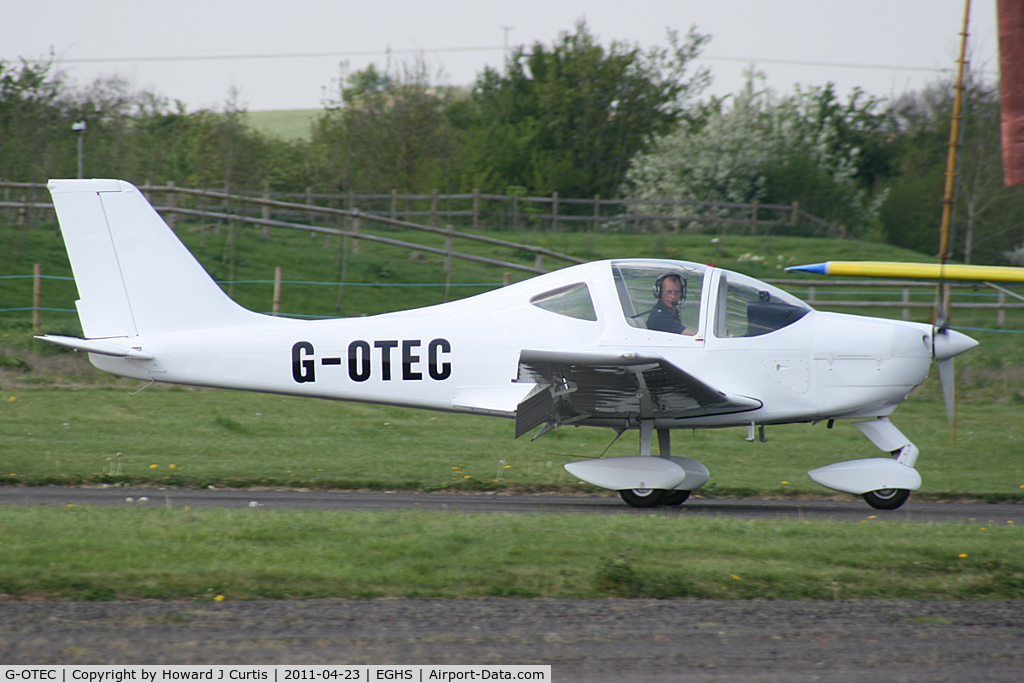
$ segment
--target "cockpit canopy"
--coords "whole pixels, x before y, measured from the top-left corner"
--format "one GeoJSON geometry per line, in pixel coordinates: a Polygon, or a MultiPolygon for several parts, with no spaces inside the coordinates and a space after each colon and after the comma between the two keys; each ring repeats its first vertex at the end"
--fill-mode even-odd
{"type": "Polygon", "coordinates": [[[721,270],[716,293],[705,291],[705,282],[712,269],[698,264],[678,261],[617,261],[612,263],[614,281],[624,317],[631,326],[649,330],[648,322],[657,305],[663,284],[669,278],[678,278],[682,286],[682,297],[678,304],[678,314],[683,325],[690,330],[699,330],[703,297],[714,296],[709,302],[714,336],[722,338],[759,336],[785,327],[800,319],[812,309],[802,301],[771,285],[734,272],[721,270]]]}

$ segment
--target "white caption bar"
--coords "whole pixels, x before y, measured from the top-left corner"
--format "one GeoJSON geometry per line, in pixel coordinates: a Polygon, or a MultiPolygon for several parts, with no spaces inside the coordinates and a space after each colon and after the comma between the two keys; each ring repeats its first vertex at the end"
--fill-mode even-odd
{"type": "Polygon", "coordinates": [[[156,683],[175,683],[183,681],[244,681],[260,683],[341,683],[347,681],[365,683],[377,681],[409,681],[421,683],[471,681],[528,681],[551,682],[551,665],[416,665],[288,666],[244,666],[240,665],[180,666],[139,665],[127,666],[0,666],[0,683],[156,683]]]}

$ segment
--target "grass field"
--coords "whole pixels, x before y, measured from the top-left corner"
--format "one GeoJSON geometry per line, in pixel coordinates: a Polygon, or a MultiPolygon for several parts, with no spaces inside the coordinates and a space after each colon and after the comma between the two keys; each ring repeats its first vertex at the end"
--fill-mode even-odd
{"type": "MultiPolygon", "coordinates": [[[[612,444],[614,433],[607,429],[563,427],[535,441],[514,438],[510,420],[241,392],[155,386],[133,395],[143,383],[117,379],[107,386],[29,387],[0,392],[0,482],[7,484],[138,484],[192,486],[275,486],[423,490],[592,491],[563,470],[563,463],[600,455],[636,455],[637,435],[631,432],[612,444]]],[[[915,499],[972,499],[1009,502],[1024,501],[1024,425],[1019,418],[1022,403],[980,399],[960,403],[957,440],[954,446],[937,387],[927,386],[899,409],[892,419],[922,450],[918,466],[925,484],[915,499]]],[[[713,475],[702,495],[833,496],[808,478],[805,471],[844,459],[878,456],[876,449],[850,424],[841,422],[829,431],[824,424],[769,427],[767,443],[747,443],[744,428],[678,432],[675,451],[706,463],[713,475]]]]}
{"type": "Polygon", "coordinates": [[[322,113],[322,109],[309,109],[307,110],[278,110],[252,111],[246,112],[247,121],[250,126],[260,133],[287,141],[304,140],[309,140],[311,136],[311,126],[316,117],[322,113]]]}
{"type": "Polygon", "coordinates": [[[873,598],[1024,599],[1024,527],[1001,520],[987,525],[918,525],[865,519],[864,523],[790,522],[668,518],[656,516],[486,515],[410,512],[387,513],[65,508],[0,508],[0,597],[95,600],[122,598],[171,599],[232,599],[342,597],[471,598],[485,596],[583,598],[587,597],[828,599],[843,600],[873,598]]]}
{"type": "MultiPolygon", "coordinates": [[[[605,517],[231,511],[0,508],[0,597],[90,599],[132,598],[397,597],[556,596],[858,599],[875,597],[1024,598],[1024,547],[1019,526],[1000,519],[986,526],[880,523],[865,504],[865,524],[605,517]]],[[[34,341],[28,311],[0,313],[0,484],[138,484],[160,486],[263,486],[431,490],[590,491],[564,471],[562,463],[601,455],[613,440],[610,430],[562,428],[535,442],[514,439],[511,421],[385,407],[213,390],[152,386],[100,374],[79,355],[34,341]]],[[[913,499],[1024,501],[1024,336],[973,331],[983,346],[957,360],[960,396],[957,444],[952,445],[937,384],[932,378],[899,409],[892,420],[919,446],[923,488],[913,499]]],[[[680,433],[675,449],[707,464],[713,477],[699,496],[833,496],[809,480],[805,470],[843,459],[875,456],[877,452],[851,425],[840,423],[831,431],[819,424],[768,428],[769,443],[747,443],[740,429],[680,433]]],[[[314,283],[340,281],[338,244],[276,230],[269,245],[248,231],[236,237],[184,224],[178,232],[216,278],[246,307],[269,310],[273,267],[286,268],[285,313],[333,316],[339,288],[314,283]]],[[[761,277],[780,277],[780,265],[825,260],[922,258],[878,245],[775,237],[767,259],[761,237],[737,236],[713,245],[706,236],[538,234],[512,236],[586,258],[664,256],[713,262],[761,277]]],[[[355,316],[440,302],[440,260],[364,243],[358,256],[350,255],[348,281],[339,314],[355,316]]],[[[0,228],[0,276],[27,273],[39,262],[47,275],[71,275],[55,226],[0,228]]],[[[79,335],[72,280],[45,280],[44,307],[43,321],[44,332],[79,335]]],[[[458,263],[455,276],[458,297],[498,286],[502,270],[458,263]]],[[[0,278],[0,309],[31,301],[30,280],[0,278]]],[[[467,251],[532,264],[532,255],[489,247],[464,247],[467,251]]],[[[634,455],[637,437],[626,435],[608,449],[608,455],[634,455]]],[[[993,313],[965,312],[958,323],[992,328],[993,313]]],[[[1021,314],[1013,314],[1005,326],[1024,330],[1021,314]]]]}

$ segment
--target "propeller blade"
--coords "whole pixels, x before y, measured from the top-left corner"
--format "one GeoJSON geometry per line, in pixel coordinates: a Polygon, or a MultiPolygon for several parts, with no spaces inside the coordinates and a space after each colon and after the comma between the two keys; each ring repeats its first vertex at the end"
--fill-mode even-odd
{"type": "Polygon", "coordinates": [[[954,360],[952,356],[941,360],[938,363],[940,381],[948,422],[951,427],[954,426],[955,406],[955,387],[954,360]]]}

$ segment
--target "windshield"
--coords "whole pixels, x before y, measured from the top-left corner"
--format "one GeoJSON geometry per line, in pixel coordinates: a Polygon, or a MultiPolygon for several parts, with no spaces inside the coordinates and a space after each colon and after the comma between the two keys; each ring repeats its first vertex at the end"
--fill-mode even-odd
{"type": "Polygon", "coordinates": [[[696,264],[669,261],[653,262],[621,262],[613,264],[613,274],[624,316],[631,326],[643,329],[651,329],[670,333],[694,335],[698,329],[701,295],[705,268],[696,264]]]}
{"type": "Polygon", "coordinates": [[[750,337],[763,335],[785,327],[797,321],[811,310],[809,306],[793,296],[769,284],[732,272],[723,272],[719,283],[715,321],[715,337],[750,337]]]}

